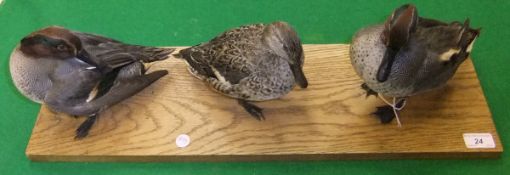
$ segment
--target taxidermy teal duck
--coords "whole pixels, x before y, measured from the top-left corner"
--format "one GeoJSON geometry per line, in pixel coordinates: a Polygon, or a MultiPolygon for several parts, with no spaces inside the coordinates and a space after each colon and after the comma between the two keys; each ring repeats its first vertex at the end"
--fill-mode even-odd
{"type": "Polygon", "coordinates": [[[436,20],[419,17],[415,6],[408,4],[396,9],[385,23],[364,28],[357,32],[353,38],[350,50],[351,62],[356,72],[364,81],[361,87],[367,91],[367,96],[373,94],[380,97],[389,105],[377,108],[376,115],[380,118],[382,123],[389,123],[396,115],[399,126],[398,112],[405,104],[406,97],[414,95],[443,86],[454,74],[461,63],[470,55],[475,41],[480,33],[480,29],[474,29],[470,28],[468,19],[464,23],[456,22],[447,23],[436,20]],[[393,97],[393,102],[389,102],[381,96],[393,97]]]}
{"type": "Polygon", "coordinates": [[[296,32],[286,22],[275,22],[270,24],[256,24],[243,26],[229,30],[207,42],[182,50],[174,56],[184,59],[189,66],[188,69],[192,75],[206,82],[206,84],[218,92],[227,96],[238,99],[238,102],[246,111],[259,120],[263,120],[264,116],[260,107],[250,103],[250,101],[262,101],[274,99],[281,97],[290,92],[296,83],[302,88],[306,88],[308,83],[302,69],[304,61],[304,56],[302,46],[299,38],[296,32]]]}
{"type": "Polygon", "coordinates": [[[167,74],[167,70],[158,70],[147,74],[143,63],[159,61],[167,58],[175,49],[149,47],[125,44],[119,41],[97,35],[73,31],[57,26],[52,26],[34,32],[23,38],[13,52],[10,59],[10,70],[13,81],[18,90],[25,96],[35,102],[46,104],[52,111],[65,113],[75,116],[85,116],[89,117],[76,129],[76,138],[82,138],[86,136],[96,120],[100,112],[122,101],[139,92],[149,85],[167,74]]]}

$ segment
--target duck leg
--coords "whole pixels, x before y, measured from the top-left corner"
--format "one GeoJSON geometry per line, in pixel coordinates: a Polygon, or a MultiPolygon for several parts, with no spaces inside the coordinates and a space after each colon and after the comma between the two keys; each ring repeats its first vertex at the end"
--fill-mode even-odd
{"type": "Polygon", "coordinates": [[[98,115],[99,114],[94,114],[90,116],[76,129],[76,134],[75,139],[81,139],[87,136],[90,130],[94,124],[97,119],[98,115]]]}
{"type": "MultiPolygon", "coordinates": [[[[229,83],[226,83],[222,82],[215,78],[207,78],[205,80],[210,87],[215,90],[223,94],[225,94],[229,96],[233,96],[237,95],[234,90],[233,86],[229,83]]],[[[265,118],[262,112],[262,108],[250,103],[247,101],[242,99],[238,99],[238,103],[249,113],[258,120],[261,121],[261,120],[265,120],[265,118]]]]}
{"type": "Polygon", "coordinates": [[[366,91],[366,98],[367,98],[371,95],[373,95],[377,97],[378,95],[378,93],[368,87],[366,83],[362,83],[364,84],[361,84],[361,88],[366,91]]]}
{"type": "Polygon", "coordinates": [[[395,118],[394,114],[393,109],[391,106],[387,105],[386,106],[382,106],[378,107],[377,108],[376,112],[372,113],[377,116],[383,124],[389,123],[395,118]]]}
{"type": "Polygon", "coordinates": [[[238,98],[238,103],[249,113],[258,120],[260,121],[265,120],[265,118],[262,112],[262,108],[259,107],[253,104],[252,104],[245,100],[239,99],[238,98]]]}
{"type": "MultiPolygon", "coordinates": [[[[393,107],[389,105],[384,106],[378,107],[377,108],[376,112],[372,113],[374,114],[378,117],[383,124],[390,123],[395,117],[394,110],[393,112],[393,107]]],[[[405,101],[405,98],[401,99],[395,104],[396,109],[397,108],[401,108],[405,101]]],[[[397,111],[398,113],[398,110],[397,111]]]]}

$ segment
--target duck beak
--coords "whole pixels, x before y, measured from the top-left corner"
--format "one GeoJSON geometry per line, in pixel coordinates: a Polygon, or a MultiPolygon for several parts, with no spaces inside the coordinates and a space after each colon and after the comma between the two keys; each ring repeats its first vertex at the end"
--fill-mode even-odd
{"type": "Polygon", "coordinates": [[[305,76],[301,66],[299,65],[291,65],[291,70],[295,78],[296,83],[302,88],[307,88],[308,84],[308,82],[305,76]]]}
{"type": "Polygon", "coordinates": [[[377,76],[376,74],[377,81],[381,82],[385,82],[388,78],[390,74],[396,55],[396,53],[399,51],[396,51],[390,48],[389,47],[386,51],[384,56],[378,69],[377,76]]]}
{"type": "Polygon", "coordinates": [[[392,66],[395,60],[395,57],[399,50],[406,45],[409,39],[411,34],[416,30],[418,19],[418,15],[417,10],[415,6],[410,4],[406,4],[396,9],[393,13],[389,18],[385,24],[385,28],[382,34],[382,39],[387,48],[387,49],[379,67],[376,77],[379,82],[383,82],[387,80],[390,74],[392,66]]]}

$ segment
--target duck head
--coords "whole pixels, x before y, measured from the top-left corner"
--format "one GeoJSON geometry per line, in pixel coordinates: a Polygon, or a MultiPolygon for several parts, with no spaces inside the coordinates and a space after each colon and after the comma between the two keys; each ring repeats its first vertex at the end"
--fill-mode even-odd
{"type": "Polygon", "coordinates": [[[73,34],[68,30],[64,28],[56,26],[52,26],[34,32],[23,38],[20,42],[20,51],[24,54],[33,58],[42,58],[63,59],[75,57],[82,48],[82,46],[79,38],[73,34]]]}
{"type": "Polygon", "coordinates": [[[296,79],[298,84],[301,88],[305,88],[308,86],[308,82],[302,70],[304,62],[304,55],[302,45],[300,39],[294,29],[290,25],[285,22],[278,21],[270,24],[266,27],[263,33],[263,43],[273,50],[275,54],[276,54],[289,63],[294,76],[296,79]]]}
{"type": "MultiPolygon", "coordinates": [[[[425,49],[420,49],[426,52],[419,52],[428,55],[432,52],[439,54],[432,60],[425,61],[423,67],[426,67],[429,74],[424,76],[438,76],[446,72],[454,72],[459,64],[463,62],[469,55],[472,49],[475,40],[479,35],[481,29],[470,29],[468,19],[462,24],[458,22],[453,22],[449,24],[434,20],[419,17],[418,12],[415,6],[410,4],[406,4],[398,8],[389,16],[384,25],[383,31],[380,36],[382,43],[386,46],[386,50],[379,66],[376,76],[377,81],[381,82],[385,82],[388,78],[397,59],[401,58],[399,56],[402,52],[409,52],[409,47],[432,47],[425,49]],[[414,39],[414,43],[409,41],[414,39]],[[403,51],[402,49],[408,47],[403,51]]],[[[413,55],[407,59],[413,59],[416,57],[424,57],[427,55],[413,55]]]]}
{"type": "Polygon", "coordinates": [[[387,48],[378,70],[376,78],[379,82],[383,82],[387,80],[391,71],[391,69],[395,60],[395,57],[398,52],[409,40],[410,36],[416,29],[418,21],[418,13],[416,7],[410,4],[406,4],[396,9],[392,14],[387,20],[384,25],[384,29],[381,35],[381,39],[387,48]]]}

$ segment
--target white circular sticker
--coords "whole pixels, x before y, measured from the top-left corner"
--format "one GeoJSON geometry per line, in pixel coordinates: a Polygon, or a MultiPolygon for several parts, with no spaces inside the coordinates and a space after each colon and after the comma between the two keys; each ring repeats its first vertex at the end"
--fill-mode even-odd
{"type": "Polygon", "coordinates": [[[176,143],[177,147],[182,148],[187,147],[190,143],[190,138],[189,136],[185,134],[183,134],[179,135],[176,139],[176,143]]]}

